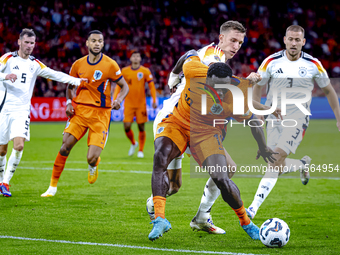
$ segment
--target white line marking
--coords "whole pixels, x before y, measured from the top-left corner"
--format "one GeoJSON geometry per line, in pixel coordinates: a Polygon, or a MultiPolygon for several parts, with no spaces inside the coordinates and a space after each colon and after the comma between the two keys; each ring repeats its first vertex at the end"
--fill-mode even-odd
{"type": "Polygon", "coordinates": [[[239,253],[225,252],[207,251],[187,250],[177,249],[157,248],[153,247],[135,246],[129,245],[115,244],[101,243],[81,242],[77,242],[62,240],[37,239],[35,238],[18,237],[12,236],[4,236],[0,235],[0,238],[7,239],[13,239],[31,241],[53,242],[56,243],[76,244],[81,245],[93,245],[112,247],[125,248],[140,249],[151,250],[160,251],[171,252],[188,253],[209,254],[217,254],[238,255],[255,255],[251,253],[239,253]]]}
{"type": "MultiPolygon", "coordinates": [[[[152,171],[129,170],[109,170],[101,169],[98,171],[102,172],[121,173],[128,173],[147,174],[152,174],[152,171]]],[[[235,178],[262,178],[263,176],[264,175],[238,174],[236,173],[234,177],[235,178]]],[[[34,167],[18,166],[18,169],[37,170],[47,170],[52,171],[52,167],[47,167],[43,168],[39,167],[34,167]]],[[[318,180],[326,179],[333,180],[340,180],[340,177],[311,177],[311,179],[318,180]]],[[[70,171],[88,171],[87,169],[83,168],[66,168],[63,170],[70,171]]],[[[287,179],[295,179],[300,177],[298,176],[280,176],[280,178],[287,179]]],[[[197,177],[197,175],[194,175],[196,176],[192,178],[208,178],[208,174],[201,177],[197,177]]],[[[184,172],[182,172],[182,175],[190,175],[190,173],[184,172]]]]}

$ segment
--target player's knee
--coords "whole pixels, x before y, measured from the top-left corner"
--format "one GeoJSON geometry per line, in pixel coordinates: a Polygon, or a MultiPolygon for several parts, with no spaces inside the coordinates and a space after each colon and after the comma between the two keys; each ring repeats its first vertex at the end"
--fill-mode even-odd
{"type": "Polygon", "coordinates": [[[63,143],[61,147],[60,151],[59,151],[62,156],[68,156],[72,148],[72,146],[68,145],[64,143],[63,143]]]}
{"type": "Polygon", "coordinates": [[[87,159],[88,164],[92,166],[95,166],[98,160],[98,157],[94,156],[89,156],[87,159]]]}
{"type": "Polygon", "coordinates": [[[24,147],[24,144],[21,144],[13,146],[14,150],[19,151],[23,151],[24,147]]]}

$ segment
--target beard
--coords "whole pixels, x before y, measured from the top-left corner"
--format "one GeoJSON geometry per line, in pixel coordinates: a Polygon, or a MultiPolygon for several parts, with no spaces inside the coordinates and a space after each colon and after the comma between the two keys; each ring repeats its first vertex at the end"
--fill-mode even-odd
{"type": "Polygon", "coordinates": [[[90,47],[89,50],[91,53],[92,54],[95,56],[99,55],[102,51],[101,49],[99,52],[94,52],[90,47]]]}

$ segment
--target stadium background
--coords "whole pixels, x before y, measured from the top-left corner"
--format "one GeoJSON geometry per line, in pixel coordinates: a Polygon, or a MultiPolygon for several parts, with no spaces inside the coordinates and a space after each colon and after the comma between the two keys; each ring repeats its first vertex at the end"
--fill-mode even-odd
{"type": "MultiPolygon", "coordinates": [[[[167,86],[167,78],[175,62],[183,53],[192,48],[197,49],[212,42],[218,42],[219,26],[228,19],[239,20],[247,29],[247,37],[238,54],[229,62],[236,75],[243,77],[256,70],[265,57],[285,47],[282,40],[286,29],[290,24],[299,24],[305,28],[307,42],[303,50],[320,60],[331,78],[338,95],[340,95],[340,49],[338,28],[340,24],[340,4],[330,2],[321,6],[317,3],[290,1],[278,4],[274,1],[236,1],[232,0],[221,2],[213,0],[157,1],[125,1],[120,3],[105,1],[55,1],[35,0],[18,3],[17,1],[3,0],[0,4],[0,54],[16,50],[18,35],[23,27],[33,28],[37,34],[37,43],[33,55],[51,68],[68,73],[73,62],[87,53],[85,42],[88,31],[95,29],[103,30],[105,41],[104,53],[116,60],[121,68],[128,65],[131,52],[136,49],[141,50],[143,57],[143,65],[151,69],[159,98],[159,110],[163,97],[169,97],[169,90],[167,86]]],[[[45,99],[45,105],[51,106],[50,113],[54,110],[63,111],[66,84],[38,78],[33,97],[60,97],[60,100],[45,99]],[[52,106],[58,106],[58,100],[61,108],[57,109],[52,106]]],[[[37,105],[36,111],[40,111],[44,115],[48,114],[42,105],[35,103],[42,101],[33,98],[32,106],[37,105]]],[[[322,92],[316,85],[313,93],[313,97],[324,97],[322,92]]],[[[150,113],[149,120],[153,119],[154,113],[150,113]]]]}

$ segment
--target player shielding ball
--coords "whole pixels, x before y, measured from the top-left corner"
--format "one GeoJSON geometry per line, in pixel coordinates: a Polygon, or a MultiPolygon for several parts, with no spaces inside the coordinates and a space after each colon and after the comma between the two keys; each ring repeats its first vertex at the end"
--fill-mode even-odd
{"type": "MultiPolygon", "coordinates": [[[[150,69],[141,65],[141,60],[142,60],[140,52],[134,51],[130,57],[131,65],[123,68],[122,70],[122,74],[129,86],[129,93],[125,99],[124,104],[124,121],[123,119],[125,133],[131,143],[131,146],[128,153],[129,156],[133,156],[135,150],[139,144],[139,149],[137,155],[138,158],[144,158],[144,154],[143,152],[146,139],[145,124],[148,120],[148,117],[146,104],[145,83],[149,84],[148,85],[153,102],[152,107],[157,109],[156,96],[156,91],[152,75],[150,69]],[[135,141],[133,132],[131,126],[134,120],[135,116],[139,131],[138,142],[135,141]]],[[[120,91],[120,87],[116,85],[113,98],[115,99],[120,91]]]]}
{"type": "Polygon", "coordinates": [[[97,180],[98,172],[98,165],[100,161],[100,155],[105,146],[108,136],[111,113],[111,109],[119,109],[121,103],[126,96],[129,90],[127,83],[121,74],[121,70],[116,62],[101,52],[104,45],[104,39],[102,34],[99,30],[94,30],[89,33],[86,43],[89,51],[88,55],[76,61],[72,66],[70,74],[75,77],[87,78],[90,82],[85,86],[80,86],[77,90],[74,99],[72,91],[74,87],[69,85],[67,89],[67,106],[66,113],[70,118],[65,127],[61,149],[58,153],[53,167],[50,185],[47,191],[40,196],[45,197],[55,196],[57,189],[57,184],[64,167],[69,154],[74,145],[89,131],[87,144],[88,144],[87,162],[89,163],[88,181],[91,185],[97,180]],[[122,88],[117,99],[111,102],[111,82],[115,82],[122,88]]]}
{"type": "Polygon", "coordinates": [[[2,90],[4,96],[0,104],[0,190],[4,196],[8,197],[12,196],[9,190],[9,183],[22,157],[25,141],[30,141],[30,115],[31,99],[37,76],[38,76],[64,83],[68,83],[77,86],[81,84],[82,80],[86,79],[75,78],[61,72],[55,71],[49,68],[40,61],[31,55],[35,46],[36,40],[36,36],[33,30],[25,28],[20,34],[18,41],[19,48],[18,51],[7,53],[0,58],[0,90],[2,90]],[[9,141],[13,141],[13,148],[6,167],[7,160],[6,156],[9,141]]]}

